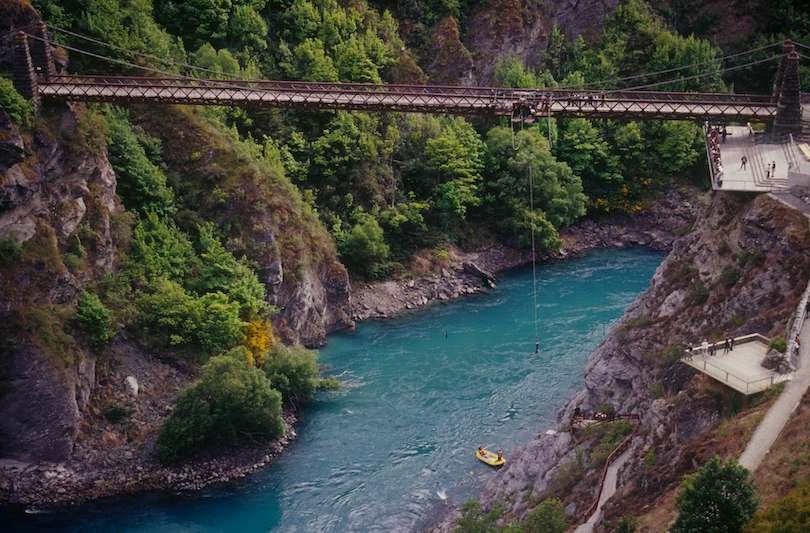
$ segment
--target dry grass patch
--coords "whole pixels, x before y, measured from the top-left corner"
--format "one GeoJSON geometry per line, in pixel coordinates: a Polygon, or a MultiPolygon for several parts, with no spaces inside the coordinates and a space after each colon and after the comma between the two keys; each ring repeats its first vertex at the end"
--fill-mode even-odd
{"type": "Polygon", "coordinates": [[[810,395],[805,394],[800,404],[785,427],[774,445],[765,457],[754,475],[762,503],[760,508],[765,508],[780,498],[784,496],[802,480],[810,479],[810,441],[806,429],[810,423],[810,395]]]}

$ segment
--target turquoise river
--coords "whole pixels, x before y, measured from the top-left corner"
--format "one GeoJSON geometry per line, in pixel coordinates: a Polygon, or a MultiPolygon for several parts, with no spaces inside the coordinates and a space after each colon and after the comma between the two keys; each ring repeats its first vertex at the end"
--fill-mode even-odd
{"type": "Polygon", "coordinates": [[[645,288],[665,255],[641,248],[629,250],[603,250],[572,259],[537,266],[535,284],[531,267],[503,274],[496,290],[441,304],[391,320],[360,323],[355,332],[330,335],[327,346],[320,350],[321,359],[345,384],[341,392],[308,402],[300,413],[299,437],[274,464],[242,480],[191,494],[154,494],[116,498],[56,512],[22,516],[0,515],[6,532],[71,531],[93,532],[382,533],[417,531],[434,519],[447,504],[459,504],[480,494],[494,470],[473,458],[478,445],[508,453],[555,425],[557,412],[573,392],[583,387],[583,369],[588,358],[629,305],[645,288]],[[535,332],[541,352],[535,355],[535,332]]]}

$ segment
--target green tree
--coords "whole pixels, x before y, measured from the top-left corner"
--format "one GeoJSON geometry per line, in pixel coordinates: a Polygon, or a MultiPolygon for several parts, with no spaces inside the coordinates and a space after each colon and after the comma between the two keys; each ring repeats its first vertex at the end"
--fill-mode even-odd
{"type": "Polygon", "coordinates": [[[126,110],[111,108],[106,115],[109,131],[109,140],[108,147],[109,159],[116,173],[117,183],[117,193],[126,207],[139,213],[152,212],[164,218],[173,215],[176,211],[173,191],[167,186],[165,174],[149,160],[144,149],[133,132],[128,120],[126,110]]]}
{"type": "Polygon", "coordinates": [[[196,267],[198,259],[188,238],[173,225],[168,224],[159,218],[157,214],[148,211],[141,219],[139,224],[133,229],[128,267],[137,275],[143,276],[146,280],[151,281],[161,277],[171,280],[182,280],[196,267]]]}
{"type": "Polygon", "coordinates": [[[255,272],[242,260],[238,260],[224,248],[218,238],[214,236],[212,222],[200,227],[200,261],[201,265],[199,275],[189,284],[189,288],[200,295],[207,293],[220,291],[227,294],[229,300],[239,303],[240,308],[239,315],[243,317],[260,314],[267,309],[266,294],[266,288],[259,280],[255,272]]]}
{"type": "Polygon", "coordinates": [[[357,273],[374,276],[375,266],[384,261],[388,258],[389,248],[384,239],[383,231],[376,220],[369,216],[364,222],[356,224],[346,239],[341,254],[342,259],[357,273]]]}
{"type": "Polygon", "coordinates": [[[662,172],[671,175],[676,175],[684,171],[697,161],[702,149],[702,134],[700,129],[696,124],[682,121],[665,121],[652,123],[648,127],[648,133],[646,137],[649,145],[657,156],[658,166],[662,172]]]}
{"type": "Polygon", "coordinates": [[[195,65],[214,72],[200,72],[199,76],[205,78],[224,78],[225,76],[216,73],[233,74],[240,74],[240,66],[238,60],[226,49],[221,49],[217,50],[209,43],[205,43],[193,55],[195,65]]]}
{"type": "Polygon", "coordinates": [[[618,169],[618,158],[609,154],[608,144],[588,119],[572,119],[567,121],[565,130],[560,141],[556,146],[556,154],[559,159],[568,163],[574,174],[581,178],[585,192],[592,199],[604,191],[605,183],[622,179],[618,169]]]}
{"type": "Polygon", "coordinates": [[[235,5],[230,15],[228,25],[227,40],[231,45],[239,50],[246,49],[252,51],[265,51],[268,47],[267,40],[268,28],[266,23],[259,13],[265,4],[266,0],[257,1],[253,0],[252,5],[239,4],[235,5]]]}
{"type": "Polygon", "coordinates": [[[464,220],[468,208],[480,206],[482,202],[481,190],[484,144],[469,123],[458,117],[447,121],[438,137],[427,140],[425,148],[426,169],[436,182],[433,192],[435,205],[442,211],[447,209],[464,220]]]}
{"type": "Polygon", "coordinates": [[[196,338],[201,347],[209,354],[222,353],[240,344],[243,337],[243,332],[248,324],[240,319],[240,307],[238,302],[230,301],[227,295],[217,291],[203,295],[200,299],[201,312],[196,330],[196,338]]]}
{"type": "Polygon", "coordinates": [[[15,125],[25,125],[33,113],[33,104],[20,95],[13,86],[12,81],[5,78],[0,78],[0,104],[15,125]]]}
{"type": "Polygon", "coordinates": [[[299,345],[288,348],[276,342],[266,354],[263,369],[273,388],[281,393],[284,402],[292,402],[312,395],[318,389],[339,389],[340,385],[336,378],[332,377],[323,380],[318,365],[318,352],[314,350],[309,350],[299,345]]]}
{"type": "Polygon", "coordinates": [[[216,47],[222,47],[228,35],[228,23],[231,9],[233,4],[231,0],[183,0],[179,1],[163,0],[153,0],[155,19],[162,24],[172,34],[183,39],[188,50],[196,50],[207,42],[216,47]]]}
{"type": "Polygon", "coordinates": [[[706,465],[693,474],[685,477],[682,483],[682,490],[677,494],[676,505],[679,514],[671,531],[675,533],[737,533],[742,531],[744,527],[752,518],[759,504],[755,496],[755,486],[750,472],[732,459],[725,463],[715,453],[706,465]]]}
{"type": "Polygon", "coordinates": [[[91,337],[91,343],[95,351],[99,351],[111,341],[114,335],[112,331],[111,316],[111,312],[100,300],[97,295],[84,290],[80,294],[78,300],[76,317],[76,321],[82,324],[91,337]]]}
{"type": "Polygon", "coordinates": [[[521,524],[522,528],[522,533],[561,533],[565,532],[568,526],[565,513],[559,500],[555,498],[551,498],[543,501],[530,513],[529,513],[521,524]]]}
{"type": "Polygon", "coordinates": [[[280,65],[288,77],[304,81],[325,82],[339,82],[339,75],[333,60],[325,51],[322,42],[318,39],[307,39],[292,50],[284,42],[280,47],[280,65]]]}
{"type": "Polygon", "coordinates": [[[519,150],[514,151],[511,131],[506,127],[497,127],[490,130],[487,140],[488,160],[487,208],[500,222],[501,229],[515,233],[522,245],[527,246],[531,241],[531,226],[535,227],[536,244],[542,250],[558,249],[562,242],[557,234],[559,229],[572,223],[586,212],[584,206],[586,198],[582,191],[582,183],[567,164],[555,160],[549,150],[547,140],[536,127],[525,129],[519,150]],[[531,209],[532,196],[534,205],[534,216],[531,209]]]}
{"type": "MultiPolygon", "coordinates": [[[[145,58],[134,57],[128,50],[186,63],[184,48],[158,25],[152,17],[153,11],[152,0],[74,0],[70,1],[48,0],[35,0],[33,3],[45,21],[62,28],[68,28],[81,35],[98,39],[98,44],[82,38],[62,34],[59,39],[67,44],[77,46],[101,57],[139,64],[147,63],[145,58]],[[101,43],[111,43],[113,48],[101,43]]],[[[110,74],[130,69],[89,55],[73,54],[71,58],[71,70],[88,74],[97,73],[110,74]]],[[[174,68],[164,64],[161,68],[174,68]]]]}
{"type": "Polygon", "coordinates": [[[184,290],[178,282],[159,278],[148,287],[154,292],[143,297],[139,301],[140,322],[146,329],[147,333],[160,336],[167,345],[192,344],[197,338],[197,332],[203,311],[200,300],[184,290]]]}
{"type": "Polygon", "coordinates": [[[239,347],[224,355],[213,357],[202,367],[202,377],[198,383],[180,392],[174,411],[161,430],[156,443],[156,452],[161,462],[169,465],[178,463],[203,447],[214,444],[231,444],[247,436],[268,438],[283,435],[284,425],[281,416],[281,394],[273,389],[264,372],[248,362],[247,351],[244,347],[239,347]]]}

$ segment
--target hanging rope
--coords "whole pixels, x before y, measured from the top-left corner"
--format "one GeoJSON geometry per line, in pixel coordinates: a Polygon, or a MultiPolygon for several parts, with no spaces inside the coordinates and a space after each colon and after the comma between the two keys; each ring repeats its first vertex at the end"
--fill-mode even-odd
{"type": "Polygon", "coordinates": [[[535,242],[535,216],[533,204],[533,177],[532,164],[530,160],[529,169],[530,195],[531,223],[532,262],[533,284],[534,316],[535,334],[535,339],[536,343],[535,354],[539,354],[538,322],[537,315],[536,261],[535,242]]]}
{"type": "Polygon", "coordinates": [[[519,149],[522,144],[523,137],[524,121],[521,115],[520,124],[521,124],[519,140],[517,146],[515,146],[514,125],[514,110],[513,114],[510,118],[510,125],[512,136],[512,146],[515,151],[519,149]]]}

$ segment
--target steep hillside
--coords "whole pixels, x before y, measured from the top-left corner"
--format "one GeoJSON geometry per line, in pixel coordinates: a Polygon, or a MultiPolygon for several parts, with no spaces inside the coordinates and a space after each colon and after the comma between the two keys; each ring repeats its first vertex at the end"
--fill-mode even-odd
{"type": "MultiPolygon", "coordinates": [[[[505,518],[519,518],[548,496],[559,496],[573,522],[588,518],[583,515],[594,499],[600,478],[599,443],[607,436],[605,431],[572,433],[569,421],[575,409],[639,414],[642,420],[639,435],[633,442],[634,453],[620,480],[625,489],[606,513],[606,519],[615,520],[626,514],[645,515],[666,502],[684,474],[693,472],[714,453],[733,458],[740,452],[722,439],[707,438],[723,417],[733,417],[763,400],[762,395],[746,398],[678,363],[684,344],[757,332],[769,336],[786,336],[810,273],[810,234],[806,218],[764,194],[753,198],[725,193],[712,193],[699,197],[682,199],[683,205],[698,208],[695,221],[677,229],[671,252],[657,271],[650,286],[624,314],[621,321],[588,360],[584,389],[572,397],[558,414],[556,434],[544,434],[508,454],[508,462],[487,485],[481,500],[487,510],[498,500],[506,504],[505,518]]],[[[621,233],[607,226],[584,225],[569,237],[580,242],[622,244],[621,233]]],[[[644,531],[662,531],[667,523],[661,523],[644,531]]]]}

